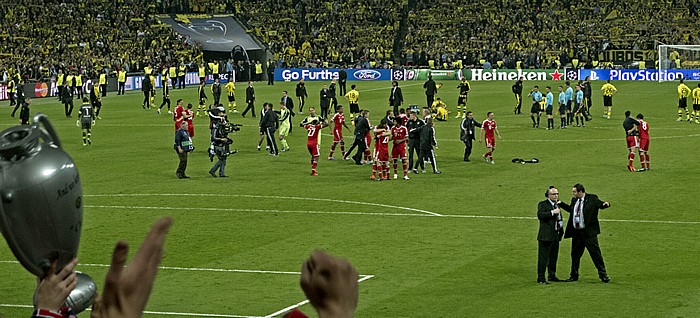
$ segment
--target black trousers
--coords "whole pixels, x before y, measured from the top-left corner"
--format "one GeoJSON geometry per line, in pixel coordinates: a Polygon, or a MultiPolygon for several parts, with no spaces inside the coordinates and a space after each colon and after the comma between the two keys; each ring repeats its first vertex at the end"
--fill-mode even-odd
{"type": "Polygon", "coordinates": [[[302,113],[303,113],[303,109],[305,105],[306,97],[304,96],[297,96],[299,103],[299,112],[302,113]]]}
{"type": "Polygon", "coordinates": [[[391,107],[392,105],[393,107],[394,116],[398,116],[399,114],[399,108],[401,105],[402,104],[398,101],[395,101],[391,103],[391,107]]]}
{"type": "Polygon", "coordinates": [[[178,85],[180,89],[184,89],[185,87],[185,76],[183,75],[184,76],[179,76],[178,79],[178,85]]]}
{"type": "Polygon", "coordinates": [[[463,158],[465,161],[470,159],[469,158],[470,156],[472,151],[473,139],[467,137],[467,139],[463,141],[465,145],[464,156],[464,158],[463,158]]]}
{"type": "Polygon", "coordinates": [[[434,95],[426,95],[427,97],[427,106],[429,109],[432,105],[434,101],[434,95]]]}
{"type": "Polygon", "coordinates": [[[548,271],[548,278],[552,278],[556,277],[556,269],[558,257],[559,245],[559,241],[548,241],[538,240],[538,253],[537,274],[537,278],[539,282],[545,279],[545,272],[548,271]]]}
{"type": "Polygon", "coordinates": [[[82,86],[78,86],[76,87],[77,91],[77,94],[79,99],[82,100],[83,96],[83,90],[82,86]]]}
{"type": "Polygon", "coordinates": [[[280,154],[276,143],[275,133],[276,129],[273,127],[266,127],[265,131],[266,131],[267,144],[270,148],[270,154],[276,155],[280,154]]]}
{"type": "Polygon", "coordinates": [[[172,77],[171,80],[171,86],[174,88],[178,87],[177,86],[177,77],[172,77]]]}
{"type": "Polygon", "coordinates": [[[118,95],[124,95],[125,93],[125,82],[118,82],[118,95]]]}
{"type": "Polygon", "coordinates": [[[420,139],[409,139],[408,143],[409,147],[408,149],[409,151],[408,155],[409,165],[409,169],[417,169],[419,165],[423,171],[425,168],[422,156],[420,150],[420,139]],[[417,162],[416,160],[414,166],[414,159],[413,155],[415,151],[417,158],[417,162]]]}
{"type": "Polygon", "coordinates": [[[344,96],[347,93],[346,82],[345,80],[341,80],[337,83],[339,84],[339,88],[340,96],[344,96]]]}
{"type": "Polygon", "coordinates": [[[433,173],[438,171],[435,158],[434,152],[432,146],[427,146],[429,147],[421,147],[420,149],[420,153],[422,156],[422,160],[419,161],[424,165],[425,161],[429,161],[431,164],[433,169],[433,173]]]}
{"type": "Polygon", "coordinates": [[[519,114],[521,113],[522,101],[522,94],[520,94],[514,93],[515,96],[517,101],[517,105],[516,105],[514,113],[519,114]]]}
{"type": "Polygon", "coordinates": [[[20,104],[16,102],[15,98],[15,94],[13,93],[8,93],[10,101],[10,106],[17,105],[19,105],[20,104]]]}
{"type": "Polygon", "coordinates": [[[101,84],[100,87],[102,97],[105,97],[107,95],[107,91],[106,89],[107,85],[105,84],[101,84]]]}
{"type": "Polygon", "coordinates": [[[331,97],[331,107],[333,107],[333,109],[334,113],[338,111],[337,110],[338,102],[336,97],[331,97]]]}
{"type": "Polygon", "coordinates": [[[245,116],[248,111],[250,110],[252,114],[252,115],[255,119],[256,115],[255,114],[254,101],[251,101],[247,102],[247,107],[242,114],[242,116],[245,116]]]}
{"type": "Polygon", "coordinates": [[[267,73],[269,74],[267,74],[268,76],[268,80],[267,85],[274,85],[274,74],[267,73]]]}
{"type": "Polygon", "coordinates": [[[355,135],[353,142],[351,146],[345,154],[346,157],[353,151],[356,146],[358,149],[356,154],[352,157],[356,164],[362,163],[361,162],[364,151],[368,148],[367,147],[364,133],[360,135],[355,135]]]}
{"type": "Polygon", "coordinates": [[[65,100],[64,101],[65,114],[67,117],[71,116],[74,106],[72,98],[69,99],[65,100]]]}
{"type": "Polygon", "coordinates": [[[321,113],[321,117],[324,118],[328,118],[328,113],[330,102],[330,100],[322,100],[320,101],[321,113]]]}
{"type": "Polygon", "coordinates": [[[212,96],[214,97],[214,107],[218,107],[219,103],[220,103],[220,99],[221,95],[219,94],[220,95],[216,95],[212,96]]]}
{"type": "Polygon", "coordinates": [[[579,277],[580,260],[585,250],[587,250],[598,272],[600,278],[607,276],[607,274],[603,258],[599,245],[597,236],[586,238],[584,235],[584,230],[574,230],[578,233],[574,233],[572,240],[571,256],[572,260],[571,271],[570,276],[575,278],[579,277]]]}
{"type": "Polygon", "coordinates": [[[179,164],[176,173],[176,175],[180,177],[185,176],[185,172],[187,167],[187,161],[188,153],[186,152],[180,153],[175,150],[178,155],[179,160],[179,164]]]}

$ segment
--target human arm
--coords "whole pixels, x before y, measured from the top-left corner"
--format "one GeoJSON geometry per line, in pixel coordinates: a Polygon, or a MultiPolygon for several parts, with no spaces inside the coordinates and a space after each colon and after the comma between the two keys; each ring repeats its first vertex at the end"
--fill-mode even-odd
{"type": "Polygon", "coordinates": [[[538,209],[537,213],[538,219],[543,220],[547,220],[559,214],[560,214],[560,210],[561,209],[557,208],[552,209],[551,204],[550,206],[549,201],[543,201],[538,204],[538,209]]]}
{"type": "Polygon", "coordinates": [[[494,130],[499,139],[502,139],[502,137],[497,127],[495,127],[494,130]]]}
{"type": "Polygon", "coordinates": [[[300,283],[302,289],[320,318],[349,318],[353,317],[358,302],[359,292],[358,280],[359,276],[357,271],[349,261],[337,258],[321,251],[314,251],[311,255],[309,259],[302,264],[300,283]]]}
{"type": "Polygon", "coordinates": [[[166,217],[157,221],[153,226],[129,266],[125,267],[128,253],[128,244],[124,241],[119,241],[116,245],[112,257],[111,265],[106,276],[103,293],[97,296],[94,302],[91,317],[96,318],[103,318],[119,317],[130,318],[141,317],[151,292],[162,256],[165,238],[172,223],[172,218],[166,217]]]}
{"type": "Polygon", "coordinates": [[[36,289],[35,298],[35,303],[36,309],[43,310],[47,310],[53,313],[59,313],[64,306],[66,299],[77,285],[77,275],[73,270],[79,261],[75,258],[56,274],[57,261],[54,261],[48,271],[46,276],[39,281],[36,289]]]}

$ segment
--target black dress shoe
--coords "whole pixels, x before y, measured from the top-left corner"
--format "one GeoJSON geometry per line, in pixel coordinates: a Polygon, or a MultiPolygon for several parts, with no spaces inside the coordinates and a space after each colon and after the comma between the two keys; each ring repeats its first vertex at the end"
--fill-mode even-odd
{"type": "Polygon", "coordinates": [[[549,284],[546,280],[542,279],[543,280],[538,280],[538,284],[542,285],[546,285],[549,284]]]}
{"type": "Polygon", "coordinates": [[[181,174],[177,173],[176,174],[176,175],[178,179],[182,179],[183,177],[181,174]]]}
{"type": "Polygon", "coordinates": [[[215,173],[213,172],[215,171],[209,171],[209,173],[212,177],[216,178],[217,177],[215,173]]]}
{"type": "Polygon", "coordinates": [[[606,275],[606,276],[600,278],[603,283],[609,283],[611,279],[610,278],[610,277],[606,275]]]}
{"type": "Polygon", "coordinates": [[[552,277],[547,280],[550,282],[561,282],[564,281],[556,277],[552,277]]]}
{"type": "Polygon", "coordinates": [[[566,282],[571,282],[578,281],[578,277],[569,277],[569,278],[564,281],[566,282]]]}
{"type": "Polygon", "coordinates": [[[184,175],[181,177],[185,179],[190,178],[190,176],[184,175]]]}
{"type": "Polygon", "coordinates": [[[227,178],[230,176],[225,175],[221,175],[218,177],[223,178],[227,178]]]}

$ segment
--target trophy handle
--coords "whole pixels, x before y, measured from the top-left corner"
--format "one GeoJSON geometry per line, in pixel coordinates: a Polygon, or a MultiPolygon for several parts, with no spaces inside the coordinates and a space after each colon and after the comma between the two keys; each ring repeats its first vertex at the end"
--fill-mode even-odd
{"type": "Polygon", "coordinates": [[[35,115],[33,119],[34,123],[38,128],[38,124],[41,123],[43,127],[42,131],[47,138],[51,141],[49,142],[53,144],[62,149],[61,145],[60,140],[51,123],[46,115],[40,112],[35,115]]]}

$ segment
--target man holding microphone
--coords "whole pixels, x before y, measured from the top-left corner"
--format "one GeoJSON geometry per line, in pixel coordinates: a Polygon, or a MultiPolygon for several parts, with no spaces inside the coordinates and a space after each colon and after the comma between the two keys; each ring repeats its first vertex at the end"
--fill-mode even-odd
{"type": "Polygon", "coordinates": [[[545,278],[545,271],[548,271],[548,280],[551,282],[557,282],[562,281],[556,275],[556,265],[558,257],[559,243],[563,235],[563,223],[562,218],[558,204],[559,198],[559,193],[557,188],[551,185],[545,193],[546,200],[539,202],[537,214],[539,220],[538,247],[537,282],[543,285],[550,284],[545,278]]]}

